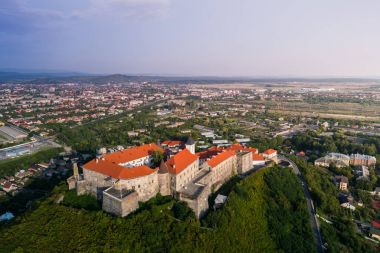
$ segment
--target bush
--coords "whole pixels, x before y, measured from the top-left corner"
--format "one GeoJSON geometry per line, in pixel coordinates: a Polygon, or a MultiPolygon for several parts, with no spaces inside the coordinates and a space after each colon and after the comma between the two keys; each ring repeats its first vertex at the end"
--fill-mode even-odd
{"type": "Polygon", "coordinates": [[[193,212],[188,206],[186,202],[177,202],[173,205],[172,210],[173,214],[175,218],[182,220],[184,220],[188,218],[189,217],[195,217],[193,212]]]}
{"type": "Polygon", "coordinates": [[[75,190],[69,190],[71,191],[67,191],[62,202],[63,205],[75,208],[90,210],[90,211],[101,210],[101,207],[99,203],[96,199],[96,198],[91,195],[84,195],[78,196],[75,190]]]}

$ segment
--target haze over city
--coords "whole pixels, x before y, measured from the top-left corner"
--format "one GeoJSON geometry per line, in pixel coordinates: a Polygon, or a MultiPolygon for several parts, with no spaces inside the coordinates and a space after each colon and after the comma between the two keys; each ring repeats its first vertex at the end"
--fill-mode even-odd
{"type": "Polygon", "coordinates": [[[18,70],[69,71],[108,74],[114,73],[133,74],[230,76],[262,76],[343,77],[379,77],[380,61],[380,34],[378,33],[380,1],[335,0],[305,1],[299,0],[289,1],[271,0],[267,1],[185,0],[59,0],[55,1],[43,0],[6,0],[0,2],[0,68],[18,70]]]}

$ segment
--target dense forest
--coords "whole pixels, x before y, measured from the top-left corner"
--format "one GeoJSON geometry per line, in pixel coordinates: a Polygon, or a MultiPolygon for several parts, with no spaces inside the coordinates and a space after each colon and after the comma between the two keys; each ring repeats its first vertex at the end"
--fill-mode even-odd
{"type": "Polygon", "coordinates": [[[314,243],[311,232],[306,204],[299,179],[289,170],[274,167],[262,170],[242,180],[231,187],[227,204],[222,208],[216,211],[210,211],[203,220],[198,221],[184,203],[176,201],[169,197],[158,196],[145,203],[134,213],[125,218],[116,218],[101,211],[95,199],[89,196],[77,196],[67,189],[66,185],[62,183],[54,189],[52,195],[38,203],[35,208],[0,228],[0,252],[71,252],[77,251],[90,252],[315,252],[314,243]]]}

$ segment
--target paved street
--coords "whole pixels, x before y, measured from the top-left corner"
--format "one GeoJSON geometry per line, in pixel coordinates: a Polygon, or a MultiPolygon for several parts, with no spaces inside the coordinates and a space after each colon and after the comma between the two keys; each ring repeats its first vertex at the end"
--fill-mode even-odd
{"type": "Polygon", "coordinates": [[[281,161],[285,161],[289,163],[292,168],[294,173],[299,177],[302,183],[303,188],[305,197],[307,201],[307,206],[309,211],[312,230],[315,241],[317,247],[317,251],[320,253],[324,253],[322,238],[320,233],[319,224],[316,215],[316,213],[312,200],[307,184],[301,172],[296,164],[291,160],[287,158],[282,156],[278,156],[278,160],[281,161]]]}

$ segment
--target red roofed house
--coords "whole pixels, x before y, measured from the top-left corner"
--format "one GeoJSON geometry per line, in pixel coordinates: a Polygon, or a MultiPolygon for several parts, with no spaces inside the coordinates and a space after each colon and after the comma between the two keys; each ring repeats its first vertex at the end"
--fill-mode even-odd
{"type": "Polygon", "coordinates": [[[273,149],[267,149],[269,150],[265,150],[263,153],[264,158],[269,159],[273,159],[277,157],[277,151],[273,149]]]}
{"type": "Polygon", "coordinates": [[[187,149],[192,153],[194,154],[195,152],[195,144],[194,140],[190,137],[189,137],[186,142],[186,143],[182,141],[165,141],[161,143],[161,147],[170,153],[175,154],[182,150],[186,148],[187,149]]]}
{"type": "Polygon", "coordinates": [[[255,167],[255,165],[258,166],[265,165],[265,159],[263,155],[261,154],[253,154],[252,159],[253,160],[252,163],[255,167]]]}
{"type": "Polygon", "coordinates": [[[161,144],[161,146],[163,149],[171,151],[173,153],[177,153],[182,149],[184,148],[185,144],[184,142],[180,141],[163,141],[161,144]]]}
{"type": "Polygon", "coordinates": [[[372,238],[374,238],[378,240],[380,240],[380,222],[375,220],[371,222],[371,227],[369,233],[370,234],[372,238]]]}
{"type": "Polygon", "coordinates": [[[17,189],[17,185],[14,184],[10,182],[5,182],[2,186],[2,190],[6,192],[10,192],[17,189]]]}

